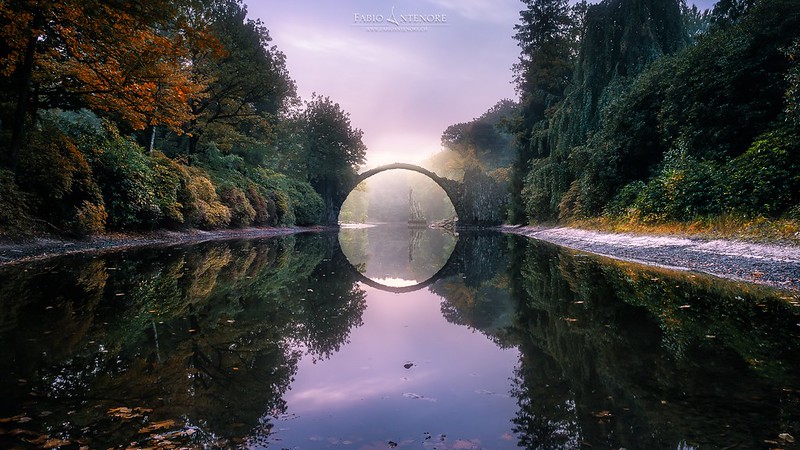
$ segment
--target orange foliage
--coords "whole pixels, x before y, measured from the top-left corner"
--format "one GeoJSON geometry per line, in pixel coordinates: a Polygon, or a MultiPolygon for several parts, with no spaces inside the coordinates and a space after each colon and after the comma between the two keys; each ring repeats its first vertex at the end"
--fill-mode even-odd
{"type": "Polygon", "coordinates": [[[34,83],[43,88],[38,91],[55,98],[77,98],[89,109],[106,112],[127,123],[134,129],[143,129],[152,125],[162,125],[179,132],[182,124],[192,117],[187,101],[202,90],[203,85],[192,79],[188,65],[193,49],[188,45],[212,45],[213,39],[190,27],[186,19],[179,14],[173,2],[166,0],[142,0],[135,2],[113,2],[101,0],[53,0],[49,1],[21,0],[13,2],[0,2],[0,42],[5,44],[8,54],[0,71],[0,76],[11,76],[20,68],[30,42],[36,42],[33,75],[34,83]]]}

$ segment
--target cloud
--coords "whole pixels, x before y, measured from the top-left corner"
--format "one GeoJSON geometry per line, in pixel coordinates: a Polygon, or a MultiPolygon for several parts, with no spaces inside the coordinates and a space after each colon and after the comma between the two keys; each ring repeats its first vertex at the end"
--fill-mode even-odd
{"type": "Polygon", "coordinates": [[[292,47],[304,53],[306,58],[313,57],[325,57],[339,61],[345,61],[365,63],[375,66],[391,67],[398,65],[400,61],[407,61],[414,56],[402,49],[381,44],[357,36],[353,36],[339,32],[333,33],[322,29],[311,27],[299,27],[290,25],[275,33],[277,39],[285,46],[292,47]]]}

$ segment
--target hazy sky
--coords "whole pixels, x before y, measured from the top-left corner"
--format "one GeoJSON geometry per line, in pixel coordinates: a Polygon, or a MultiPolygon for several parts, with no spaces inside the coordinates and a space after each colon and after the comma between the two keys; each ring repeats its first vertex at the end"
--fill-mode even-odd
{"type": "MultiPolygon", "coordinates": [[[[516,98],[511,80],[511,68],[520,53],[512,36],[522,5],[519,0],[399,0],[392,2],[361,0],[247,0],[250,17],[261,19],[269,29],[274,43],[286,54],[288,70],[297,83],[299,93],[304,100],[310,99],[313,92],[331,97],[350,113],[353,126],[363,130],[369,166],[395,162],[418,162],[438,151],[440,135],[448,125],[473,119],[504,98],[516,98]],[[427,24],[413,21],[431,20],[438,23],[427,24]],[[367,23],[370,19],[375,20],[374,27],[367,23]]],[[[713,4],[713,0],[699,0],[698,6],[706,8],[713,4]]]]}

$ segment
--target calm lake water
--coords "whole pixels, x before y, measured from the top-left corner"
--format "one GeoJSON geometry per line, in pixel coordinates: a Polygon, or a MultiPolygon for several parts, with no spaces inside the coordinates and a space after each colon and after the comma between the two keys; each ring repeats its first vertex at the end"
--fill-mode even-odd
{"type": "Polygon", "coordinates": [[[267,239],[239,240],[63,257],[0,269],[0,448],[206,448],[479,449],[725,449],[796,448],[800,439],[800,310],[796,294],[608,260],[509,235],[377,227],[267,239]]]}

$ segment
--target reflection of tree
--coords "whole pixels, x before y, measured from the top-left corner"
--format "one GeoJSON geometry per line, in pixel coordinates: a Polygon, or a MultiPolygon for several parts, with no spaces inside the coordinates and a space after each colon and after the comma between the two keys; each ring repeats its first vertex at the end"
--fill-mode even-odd
{"type": "Polygon", "coordinates": [[[625,263],[602,261],[530,241],[521,262],[511,263],[521,272],[516,289],[520,305],[514,323],[522,354],[514,392],[520,407],[515,423],[521,446],[532,448],[576,448],[584,444],[602,448],[677,448],[687,443],[704,447],[758,447],[781,432],[797,433],[800,410],[797,396],[781,389],[799,384],[796,333],[797,313],[768,290],[715,281],[709,278],[640,267],[625,263]]]}
{"type": "MultiPolygon", "coordinates": [[[[167,435],[175,445],[233,446],[249,435],[256,441],[266,439],[271,429],[270,417],[286,410],[282,398],[296,370],[300,353],[296,343],[303,343],[316,355],[328,355],[346,342],[351,327],[360,324],[365,299],[353,282],[337,277],[340,260],[326,258],[330,244],[324,236],[305,236],[257,241],[231,241],[106,255],[96,259],[81,256],[35,264],[30,272],[10,270],[1,289],[2,311],[9,311],[0,333],[0,386],[7,399],[0,408],[0,417],[12,417],[24,411],[33,418],[24,428],[51,436],[69,436],[90,447],[112,447],[136,441],[135,446],[163,446],[167,435]],[[152,432],[137,432],[153,425],[152,432]]],[[[0,433],[0,445],[19,445],[17,439],[0,433]]],[[[0,424],[0,432],[13,424],[0,424]]]]}
{"type": "Polygon", "coordinates": [[[459,245],[452,257],[458,261],[450,261],[461,269],[460,273],[438,281],[431,286],[431,291],[442,297],[441,311],[446,320],[451,323],[468,326],[480,331],[499,345],[506,347],[512,345],[508,335],[508,329],[514,314],[515,303],[511,295],[509,274],[504,264],[508,259],[506,243],[508,237],[500,234],[486,234],[462,233],[460,239],[467,241],[467,245],[459,245]]]}
{"type": "Polygon", "coordinates": [[[343,344],[347,343],[351,329],[362,325],[362,315],[366,307],[366,295],[358,286],[348,268],[349,262],[338,246],[338,242],[335,236],[326,236],[329,242],[329,253],[310,275],[309,279],[311,288],[304,292],[301,301],[301,321],[300,338],[306,345],[310,353],[316,358],[327,358],[340,349],[343,344]]]}

